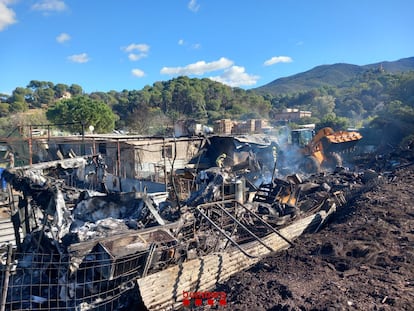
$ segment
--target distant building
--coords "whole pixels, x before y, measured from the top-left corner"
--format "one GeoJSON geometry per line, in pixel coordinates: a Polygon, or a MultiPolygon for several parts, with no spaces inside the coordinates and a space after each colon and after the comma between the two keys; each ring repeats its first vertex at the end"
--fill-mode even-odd
{"type": "Polygon", "coordinates": [[[214,126],[214,133],[225,134],[231,134],[235,122],[230,119],[222,119],[220,120],[215,121],[214,126]]]}
{"type": "Polygon", "coordinates": [[[298,109],[292,108],[286,108],[288,109],[284,109],[281,113],[274,114],[274,121],[285,121],[287,122],[292,121],[296,121],[306,117],[311,117],[312,113],[309,111],[302,111],[298,109]]]}
{"type": "Polygon", "coordinates": [[[228,119],[223,119],[215,122],[214,127],[214,133],[219,134],[255,134],[264,133],[269,127],[268,120],[264,119],[250,119],[246,121],[235,121],[228,119]]]}
{"type": "Polygon", "coordinates": [[[72,95],[71,93],[66,91],[66,93],[65,91],[59,99],[61,100],[68,99],[69,99],[73,96],[72,95]]]}

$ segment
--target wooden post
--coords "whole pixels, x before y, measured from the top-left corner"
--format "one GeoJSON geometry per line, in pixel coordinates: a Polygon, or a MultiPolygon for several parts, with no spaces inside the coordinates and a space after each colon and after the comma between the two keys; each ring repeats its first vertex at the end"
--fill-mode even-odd
{"type": "Polygon", "coordinates": [[[93,155],[96,155],[96,147],[95,138],[93,138],[93,155]]]}

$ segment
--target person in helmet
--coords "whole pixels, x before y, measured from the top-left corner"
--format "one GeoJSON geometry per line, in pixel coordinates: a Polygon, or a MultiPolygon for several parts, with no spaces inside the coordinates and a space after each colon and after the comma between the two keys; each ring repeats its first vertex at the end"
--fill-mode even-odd
{"type": "Polygon", "coordinates": [[[227,155],[224,153],[221,154],[221,155],[217,157],[216,162],[217,167],[223,168],[224,166],[224,160],[226,159],[227,155]]]}

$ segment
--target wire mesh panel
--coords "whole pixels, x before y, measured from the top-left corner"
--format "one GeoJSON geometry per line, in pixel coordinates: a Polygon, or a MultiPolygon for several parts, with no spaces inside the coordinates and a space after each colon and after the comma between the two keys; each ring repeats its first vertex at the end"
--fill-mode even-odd
{"type": "MultiPolygon", "coordinates": [[[[127,310],[133,303],[137,303],[139,295],[135,280],[142,274],[148,253],[145,251],[139,252],[114,259],[103,249],[98,247],[79,260],[80,265],[74,265],[74,260],[67,255],[38,253],[13,253],[9,264],[1,264],[1,290],[2,300],[1,310],[127,310]]],[[[3,258],[9,255],[4,253],[3,258]]]]}

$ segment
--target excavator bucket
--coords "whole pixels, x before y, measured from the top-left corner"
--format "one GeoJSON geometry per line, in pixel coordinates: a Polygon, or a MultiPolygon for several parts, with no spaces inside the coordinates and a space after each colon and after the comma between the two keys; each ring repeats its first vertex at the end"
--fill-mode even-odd
{"type": "Polygon", "coordinates": [[[358,141],[362,139],[362,135],[358,132],[354,131],[338,131],[324,137],[323,140],[324,150],[329,153],[334,152],[339,153],[344,151],[351,150],[355,146],[358,141]]]}

